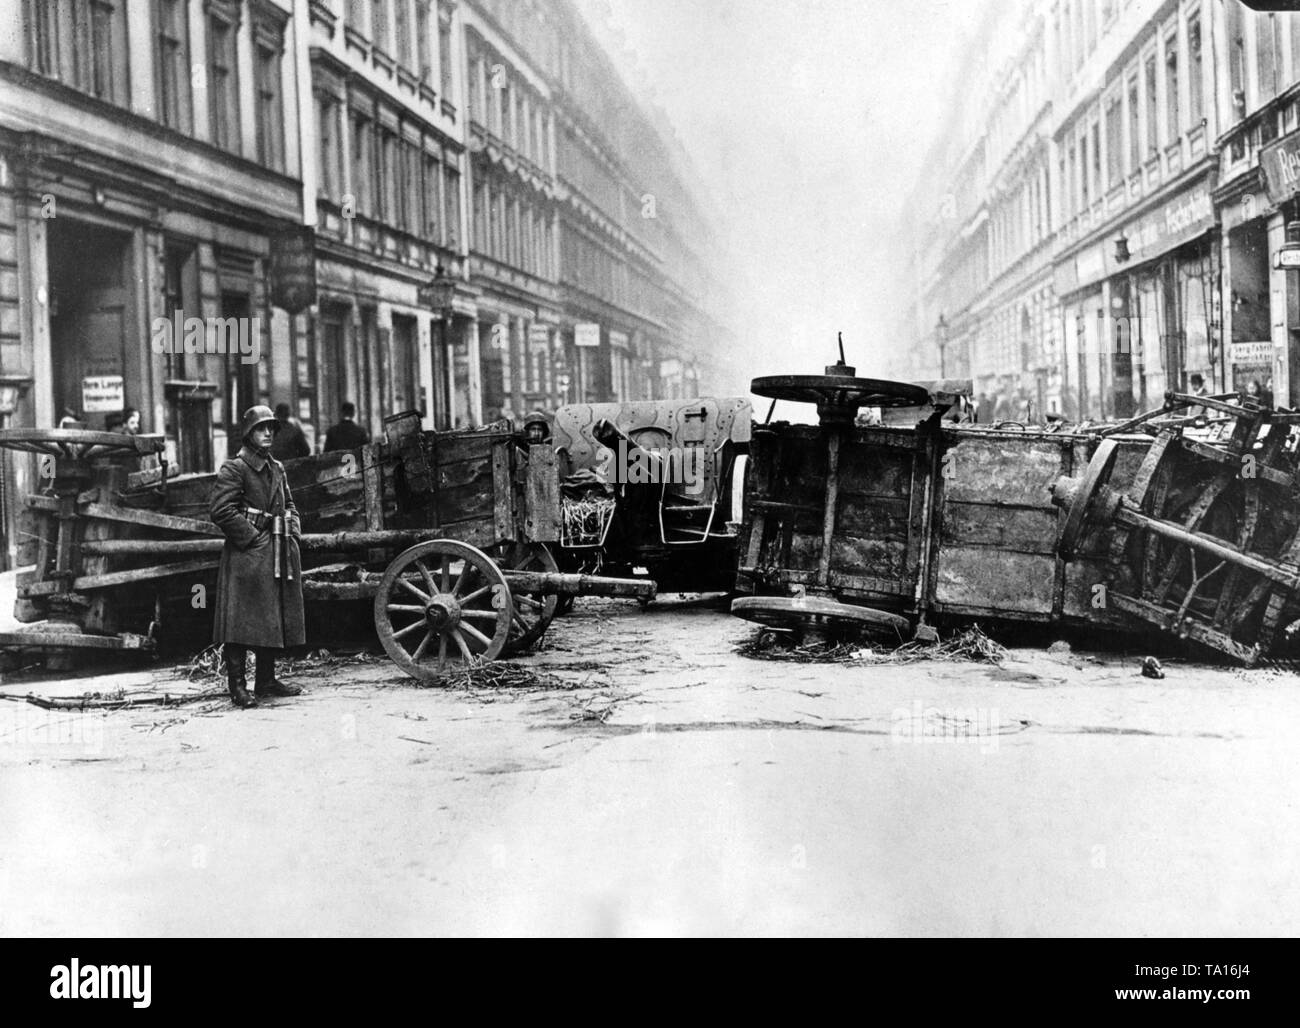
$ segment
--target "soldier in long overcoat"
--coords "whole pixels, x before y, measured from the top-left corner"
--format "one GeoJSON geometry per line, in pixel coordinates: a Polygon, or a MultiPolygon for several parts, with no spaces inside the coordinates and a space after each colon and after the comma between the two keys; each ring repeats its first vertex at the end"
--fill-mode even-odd
{"type": "Polygon", "coordinates": [[[219,567],[213,641],[223,645],[230,694],[237,707],[254,707],[260,697],[299,695],[302,689],[276,680],[275,662],[278,651],[305,644],[305,632],[300,549],[301,526],[282,464],[270,455],[270,446],[279,423],[267,406],[257,406],[246,411],[241,424],[243,445],[239,453],[221,466],[210,498],[210,518],[226,537],[219,567]],[[255,694],[248,694],[246,678],[246,656],[251,647],[256,655],[255,694]]]}

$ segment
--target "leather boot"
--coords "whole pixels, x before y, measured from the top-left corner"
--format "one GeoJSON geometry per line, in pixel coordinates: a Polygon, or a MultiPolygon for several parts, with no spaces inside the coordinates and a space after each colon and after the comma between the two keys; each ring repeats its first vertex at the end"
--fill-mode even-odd
{"type": "Polygon", "coordinates": [[[257,698],[248,692],[246,678],[246,648],[226,643],[223,651],[227,672],[228,690],[235,706],[242,709],[257,707],[257,698]]]}
{"type": "Polygon", "coordinates": [[[280,682],[275,677],[275,650],[259,649],[256,653],[256,676],[255,689],[258,697],[291,697],[300,695],[302,691],[301,687],[280,682]]]}

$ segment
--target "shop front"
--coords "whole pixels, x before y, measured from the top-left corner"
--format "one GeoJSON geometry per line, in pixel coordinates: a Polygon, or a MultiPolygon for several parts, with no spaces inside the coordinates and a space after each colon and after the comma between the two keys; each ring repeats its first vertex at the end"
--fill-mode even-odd
{"type": "Polygon", "coordinates": [[[1128,219],[1073,254],[1068,261],[1058,262],[1056,288],[1062,299],[1062,316],[1066,353],[1065,370],[1074,372],[1073,387],[1081,417],[1125,418],[1160,405],[1167,391],[1188,391],[1192,375],[1200,375],[1213,390],[1225,378],[1219,298],[1220,250],[1210,184],[1204,178],[1128,219]]]}
{"type": "Polygon", "coordinates": [[[1231,271],[1231,292],[1225,297],[1231,304],[1233,350],[1239,361],[1237,378],[1245,388],[1251,380],[1266,376],[1261,383],[1276,404],[1293,408],[1300,406],[1300,272],[1279,268],[1278,255],[1286,238],[1286,223],[1300,219],[1300,132],[1294,132],[1264,147],[1259,154],[1259,192],[1249,189],[1224,209],[1225,221],[1240,222],[1229,235],[1224,258],[1231,271]]]}

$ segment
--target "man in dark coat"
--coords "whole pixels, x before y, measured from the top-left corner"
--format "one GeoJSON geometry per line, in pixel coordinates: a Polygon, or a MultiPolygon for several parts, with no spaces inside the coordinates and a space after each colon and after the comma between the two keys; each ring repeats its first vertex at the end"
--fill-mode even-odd
{"type": "Polygon", "coordinates": [[[256,707],[259,698],[299,695],[301,689],[275,680],[276,651],[305,644],[305,633],[300,550],[301,527],[282,464],[271,456],[270,448],[278,423],[269,408],[260,405],[246,411],[241,426],[244,445],[236,457],[226,461],[218,473],[210,501],[210,518],[226,537],[219,568],[213,641],[223,645],[230,695],[238,707],[256,707]],[[246,658],[249,647],[256,652],[255,696],[247,693],[246,658]]]}
{"type": "Polygon", "coordinates": [[[290,406],[284,402],[275,407],[275,416],[279,426],[275,434],[271,449],[271,455],[280,462],[306,457],[310,455],[311,450],[302,428],[290,418],[290,406]]]}
{"type": "Polygon", "coordinates": [[[340,407],[341,421],[329,429],[325,438],[324,452],[328,452],[357,449],[368,444],[370,440],[368,432],[355,422],[356,408],[351,402],[345,402],[340,407]]]}

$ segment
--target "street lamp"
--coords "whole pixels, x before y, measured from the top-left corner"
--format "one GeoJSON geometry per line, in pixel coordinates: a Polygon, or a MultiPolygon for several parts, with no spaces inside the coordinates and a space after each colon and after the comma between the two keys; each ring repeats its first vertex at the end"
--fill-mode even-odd
{"type": "Polygon", "coordinates": [[[946,363],[945,358],[948,341],[948,324],[945,317],[941,313],[936,326],[936,335],[938,346],[940,361],[940,379],[946,379],[946,363]]]}
{"type": "Polygon", "coordinates": [[[1115,251],[1114,258],[1117,264],[1125,264],[1131,257],[1131,253],[1129,247],[1129,242],[1128,237],[1121,233],[1115,241],[1115,251]]]}
{"type": "Polygon", "coordinates": [[[435,277],[419,290],[418,300],[420,305],[439,312],[445,325],[451,323],[454,311],[454,302],[457,286],[457,280],[449,274],[444,266],[440,263],[436,266],[435,277]]]}

